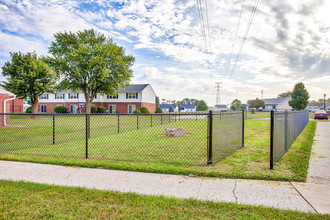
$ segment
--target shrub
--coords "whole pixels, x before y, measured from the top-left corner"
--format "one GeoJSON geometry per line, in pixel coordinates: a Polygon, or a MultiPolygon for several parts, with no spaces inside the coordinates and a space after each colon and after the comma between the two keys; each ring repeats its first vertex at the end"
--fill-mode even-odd
{"type": "Polygon", "coordinates": [[[66,113],[66,111],[65,106],[59,105],[60,106],[55,106],[54,108],[54,112],[57,113],[66,113]]]}
{"type": "Polygon", "coordinates": [[[159,107],[158,107],[156,111],[156,113],[163,113],[162,109],[159,107]]]}
{"type": "Polygon", "coordinates": [[[100,113],[104,113],[105,111],[105,107],[103,106],[99,106],[98,109],[99,114],[100,113]]]}
{"type": "Polygon", "coordinates": [[[91,113],[97,113],[97,107],[95,106],[91,106],[91,113]]]}
{"type": "Polygon", "coordinates": [[[32,113],[32,107],[28,107],[26,110],[26,113],[32,113]]]}
{"type": "Polygon", "coordinates": [[[169,112],[174,112],[174,107],[173,109],[172,105],[170,105],[169,110],[169,112]]]}
{"type": "Polygon", "coordinates": [[[134,110],[133,113],[136,114],[141,114],[141,111],[139,110],[134,110]]]}
{"type": "Polygon", "coordinates": [[[142,107],[141,109],[141,113],[146,114],[150,114],[150,112],[146,107],[142,107]]]}

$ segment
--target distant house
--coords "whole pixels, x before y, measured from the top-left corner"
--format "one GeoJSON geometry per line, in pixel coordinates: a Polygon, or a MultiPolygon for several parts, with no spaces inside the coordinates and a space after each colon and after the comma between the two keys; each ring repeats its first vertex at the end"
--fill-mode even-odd
{"type": "Polygon", "coordinates": [[[160,108],[161,108],[163,112],[169,112],[170,106],[172,106],[174,112],[178,112],[178,106],[174,104],[160,104],[160,108]]]}
{"type": "Polygon", "coordinates": [[[183,112],[195,112],[196,110],[196,105],[190,104],[182,104],[180,111],[183,112]]]}
{"type": "MultiPolygon", "coordinates": [[[[312,112],[316,112],[315,111],[324,109],[324,103],[308,103],[307,109],[312,112]]],[[[326,103],[326,109],[330,109],[330,103],[326,103]]]]}
{"type": "MultiPolygon", "coordinates": [[[[113,96],[109,96],[102,94],[97,94],[94,98],[92,105],[99,106],[104,106],[109,113],[133,113],[134,110],[139,109],[146,107],[152,113],[156,113],[156,95],[153,89],[150,84],[134,84],[130,86],[125,88],[120,87],[118,94],[113,96]]],[[[66,109],[72,113],[86,112],[86,103],[85,99],[84,94],[70,91],[62,91],[56,93],[58,94],[45,93],[39,97],[38,112],[54,113],[54,107],[58,105],[62,105],[66,107],[66,109]]]]}
{"type": "Polygon", "coordinates": [[[276,110],[274,111],[281,110],[291,110],[292,108],[289,104],[290,97],[284,97],[282,98],[278,98],[266,99],[262,99],[265,103],[265,107],[261,109],[265,110],[263,111],[267,111],[276,110]]]}
{"type": "Polygon", "coordinates": [[[227,105],[221,104],[217,105],[215,105],[213,109],[213,111],[218,112],[227,112],[228,110],[228,109],[227,105]]]}

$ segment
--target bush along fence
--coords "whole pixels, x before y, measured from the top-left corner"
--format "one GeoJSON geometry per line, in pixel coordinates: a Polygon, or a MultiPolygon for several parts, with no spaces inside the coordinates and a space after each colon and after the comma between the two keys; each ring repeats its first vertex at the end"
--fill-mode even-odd
{"type": "Polygon", "coordinates": [[[244,134],[243,112],[229,113],[210,113],[180,114],[12,114],[0,113],[0,153],[49,156],[82,158],[99,159],[108,159],[112,161],[121,161],[144,162],[176,164],[203,165],[215,163],[228,155],[243,146],[244,134]]]}
{"type": "Polygon", "coordinates": [[[271,121],[270,144],[270,169],[274,169],[274,166],[289,149],[296,139],[306,126],[309,121],[309,113],[307,109],[303,111],[271,111],[271,121]]]}

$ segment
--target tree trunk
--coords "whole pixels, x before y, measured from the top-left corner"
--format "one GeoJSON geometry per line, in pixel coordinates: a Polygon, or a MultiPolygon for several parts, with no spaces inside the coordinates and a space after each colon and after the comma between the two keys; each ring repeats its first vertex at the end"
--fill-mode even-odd
{"type": "Polygon", "coordinates": [[[91,103],[89,99],[86,99],[86,113],[91,113],[91,103]]]}
{"type": "MultiPolygon", "coordinates": [[[[31,98],[32,106],[32,114],[37,114],[38,112],[38,98],[33,100],[31,98]]],[[[32,115],[31,118],[36,118],[37,116],[36,115],[32,115]]]]}
{"type": "Polygon", "coordinates": [[[91,99],[90,91],[89,91],[85,93],[86,107],[86,112],[87,114],[91,113],[91,104],[92,104],[90,99],[91,99]]]}
{"type": "Polygon", "coordinates": [[[32,113],[35,114],[37,113],[38,109],[38,98],[37,100],[33,100],[31,101],[32,103],[32,113]]]}

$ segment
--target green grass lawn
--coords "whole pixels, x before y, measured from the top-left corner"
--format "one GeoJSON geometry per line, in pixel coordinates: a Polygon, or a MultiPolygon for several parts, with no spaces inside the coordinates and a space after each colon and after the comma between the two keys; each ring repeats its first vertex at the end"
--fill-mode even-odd
{"type": "Polygon", "coordinates": [[[247,118],[250,119],[266,118],[269,118],[270,120],[270,114],[272,113],[268,112],[255,112],[253,115],[249,110],[247,113],[247,118]]]}
{"type": "MultiPolygon", "coordinates": [[[[45,123],[34,130],[27,130],[31,136],[28,141],[18,134],[14,141],[15,145],[9,145],[2,141],[10,135],[15,133],[15,129],[26,129],[24,128],[14,128],[6,134],[0,130],[1,146],[8,146],[0,155],[0,159],[25,161],[87,167],[100,167],[110,169],[115,169],[172,174],[177,174],[229,178],[243,178],[277,180],[296,181],[305,181],[308,168],[308,162],[316,126],[316,121],[311,121],[290,149],[275,166],[274,170],[269,170],[269,136],[270,120],[247,120],[245,128],[245,146],[231,155],[212,166],[205,166],[207,161],[207,138],[206,119],[188,119],[177,121],[173,118],[167,118],[171,123],[161,125],[160,118],[153,118],[154,127],[150,128],[150,120],[140,118],[140,126],[138,131],[135,123],[126,119],[127,125],[123,125],[118,135],[117,126],[97,127],[98,126],[118,122],[114,119],[108,119],[99,115],[91,125],[95,130],[89,141],[88,147],[89,159],[83,159],[85,155],[85,132],[74,129],[78,127],[78,123],[59,129],[59,133],[69,127],[69,130],[57,135],[56,144],[52,146],[52,132],[46,136],[38,137],[37,132],[49,129],[49,119],[39,119],[45,123]],[[188,136],[180,137],[161,137],[166,127],[174,128],[179,126],[186,127],[188,136]],[[33,147],[27,144],[32,140],[39,145],[33,147]],[[62,134],[66,142],[62,143],[57,141],[62,134]],[[81,157],[77,158],[63,157],[63,155],[81,157]],[[97,135],[97,129],[102,130],[101,135],[97,135]],[[103,133],[102,128],[108,131],[103,133]],[[81,138],[77,142],[76,138],[81,138]],[[42,154],[37,156],[32,154],[42,154]]],[[[70,123],[64,118],[56,123],[70,123]]],[[[224,133],[227,139],[231,135],[220,131],[219,134],[224,133]]],[[[215,145],[214,156],[218,153],[215,145]]],[[[232,148],[224,149],[230,153],[232,148]]]]}
{"type": "Polygon", "coordinates": [[[191,199],[182,199],[170,198],[162,196],[143,196],[132,193],[123,193],[108,191],[93,190],[74,187],[64,187],[22,182],[0,181],[0,196],[1,200],[0,209],[0,219],[330,219],[329,215],[314,214],[295,211],[282,210],[258,206],[240,205],[233,203],[215,202],[199,201],[191,199]]]}

